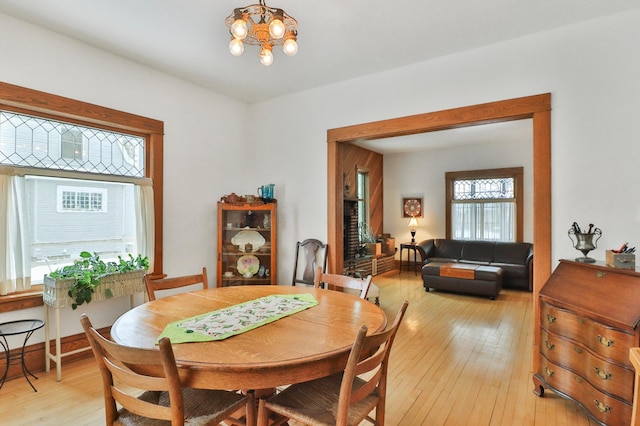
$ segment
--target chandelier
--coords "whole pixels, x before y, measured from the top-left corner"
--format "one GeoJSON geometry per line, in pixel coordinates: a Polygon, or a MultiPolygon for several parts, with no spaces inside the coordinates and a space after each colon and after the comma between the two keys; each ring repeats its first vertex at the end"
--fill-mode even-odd
{"type": "Polygon", "coordinates": [[[281,9],[266,6],[263,0],[259,0],[259,4],[255,4],[241,8],[236,8],[230,16],[226,18],[225,23],[229,30],[232,38],[228,48],[233,56],[240,56],[244,51],[244,44],[261,46],[258,55],[261,63],[265,66],[270,66],[273,62],[273,46],[282,46],[285,54],[293,57],[297,52],[297,21],[281,9]]]}

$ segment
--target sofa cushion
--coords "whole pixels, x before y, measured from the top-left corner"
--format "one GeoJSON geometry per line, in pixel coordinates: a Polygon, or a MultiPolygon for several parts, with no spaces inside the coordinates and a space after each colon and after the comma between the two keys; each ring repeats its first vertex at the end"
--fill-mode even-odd
{"type": "Polygon", "coordinates": [[[495,262],[490,264],[491,266],[500,267],[503,271],[505,276],[509,278],[529,278],[529,270],[523,266],[511,264],[495,262]]]}
{"type": "Polygon", "coordinates": [[[434,262],[439,263],[456,263],[459,261],[458,258],[454,258],[436,257],[430,257],[425,260],[425,263],[430,263],[434,262]]]}
{"type": "Polygon", "coordinates": [[[531,251],[532,244],[528,243],[512,243],[496,242],[494,250],[493,261],[494,263],[515,264],[525,264],[531,251]]]}
{"type": "Polygon", "coordinates": [[[480,262],[484,262],[487,264],[494,260],[494,252],[495,242],[475,241],[465,241],[462,248],[462,253],[461,259],[464,259],[465,261],[480,262]]]}
{"type": "Polygon", "coordinates": [[[443,239],[436,239],[434,242],[435,250],[434,257],[443,258],[454,259],[458,260],[461,259],[462,248],[464,241],[443,239]]]}

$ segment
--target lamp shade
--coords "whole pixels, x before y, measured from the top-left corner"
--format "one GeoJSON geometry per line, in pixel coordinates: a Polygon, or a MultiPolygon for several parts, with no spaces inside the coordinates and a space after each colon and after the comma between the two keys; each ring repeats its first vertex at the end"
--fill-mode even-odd
{"type": "Polygon", "coordinates": [[[408,227],[414,229],[418,226],[418,222],[416,218],[412,216],[409,222],[408,227]]]}

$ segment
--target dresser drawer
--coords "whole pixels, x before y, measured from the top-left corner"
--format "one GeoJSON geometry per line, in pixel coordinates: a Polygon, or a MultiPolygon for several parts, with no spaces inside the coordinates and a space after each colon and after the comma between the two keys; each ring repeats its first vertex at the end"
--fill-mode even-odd
{"type": "Polygon", "coordinates": [[[584,346],[606,359],[631,367],[628,356],[630,347],[638,346],[637,338],[633,332],[628,333],[622,330],[612,328],[570,311],[542,302],[541,307],[541,324],[543,328],[558,335],[564,336],[577,342],[581,342],[584,346]]]}
{"type": "Polygon", "coordinates": [[[574,400],[593,415],[597,419],[601,422],[609,426],[626,426],[630,423],[632,407],[630,403],[625,402],[615,397],[604,394],[594,387],[580,376],[555,364],[543,356],[540,359],[541,363],[539,376],[546,382],[549,387],[560,390],[561,392],[574,400]]]}
{"type": "Polygon", "coordinates": [[[633,399],[633,387],[635,375],[633,370],[604,360],[580,344],[548,331],[541,329],[541,353],[550,361],[564,368],[572,371],[588,381],[593,386],[603,392],[615,395],[630,403],[633,399]]]}

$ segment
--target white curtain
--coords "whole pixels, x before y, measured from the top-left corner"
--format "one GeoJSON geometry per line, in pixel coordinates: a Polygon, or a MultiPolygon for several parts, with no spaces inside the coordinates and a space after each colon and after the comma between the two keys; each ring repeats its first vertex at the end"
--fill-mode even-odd
{"type": "Polygon", "coordinates": [[[515,241],[515,202],[477,202],[475,203],[456,203],[452,204],[452,222],[453,238],[467,240],[510,241],[515,241]]]}
{"type": "Polygon", "coordinates": [[[147,256],[149,260],[149,272],[154,270],[155,225],[153,187],[150,185],[135,185],[134,190],[136,214],[136,242],[138,250],[143,256],[147,256]]]}
{"type": "Polygon", "coordinates": [[[23,291],[31,289],[31,282],[30,245],[28,239],[28,231],[26,213],[24,209],[25,181],[24,176],[15,176],[0,173],[0,295],[4,295],[18,291],[23,291]]]}

